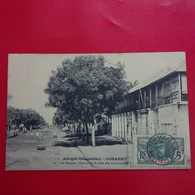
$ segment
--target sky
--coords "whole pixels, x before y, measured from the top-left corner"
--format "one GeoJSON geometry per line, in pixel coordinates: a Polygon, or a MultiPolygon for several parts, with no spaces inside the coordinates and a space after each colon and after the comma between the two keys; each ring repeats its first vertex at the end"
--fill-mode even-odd
{"type": "MultiPolygon", "coordinates": [[[[62,61],[67,58],[74,58],[79,55],[88,55],[86,54],[9,54],[8,61],[8,92],[12,97],[7,104],[17,108],[26,109],[30,108],[33,109],[43,116],[46,121],[50,124],[52,124],[52,120],[55,109],[53,108],[46,108],[45,105],[48,99],[48,95],[44,93],[44,89],[47,88],[47,84],[51,75],[52,75],[51,70],[56,70],[57,67],[61,65],[62,61]]],[[[133,82],[137,79],[139,83],[154,73],[164,68],[168,67],[172,67],[177,65],[185,61],[185,52],[164,52],[162,53],[137,53],[103,54],[97,54],[99,55],[103,55],[107,61],[107,65],[114,65],[118,62],[124,63],[127,77],[126,79],[133,82]]]]}

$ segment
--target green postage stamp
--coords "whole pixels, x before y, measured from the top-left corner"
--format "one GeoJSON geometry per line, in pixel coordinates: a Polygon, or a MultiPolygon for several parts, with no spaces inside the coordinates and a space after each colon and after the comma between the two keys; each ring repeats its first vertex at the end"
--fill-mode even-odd
{"type": "Polygon", "coordinates": [[[180,136],[171,136],[167,134],[163,133],[159,133],[152,136],[146,135],[136,135],[134,138],[134,165],[137,167],[145,167],[150,168],[148,167],[155,168],[174,168],[179,168],[183,167],[184,168],[189,168],[190,166],[190,162],[188,165],[189,158],[188,154],[187,149],[185,146],[185,138],[180,136]]]}

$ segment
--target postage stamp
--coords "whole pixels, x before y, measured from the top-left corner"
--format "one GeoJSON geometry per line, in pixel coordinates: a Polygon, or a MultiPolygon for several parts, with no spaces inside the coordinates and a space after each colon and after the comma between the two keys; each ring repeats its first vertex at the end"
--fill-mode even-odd
{"type": "Polygon", "coordinates": [[[139,166],[147,166],[145,165],[152,166],[156,166],[154,165],[164,168],[162,167],[173,166],[182,166],[186,164],[185,149],[185,144],[184,137],[175,136],[175,137],[169,135],[164,133],[160,133],[152,136],[146,135],[141,135],[135,136],[134,141],[135,141],[134,146],[134,165],[139,166]]]}

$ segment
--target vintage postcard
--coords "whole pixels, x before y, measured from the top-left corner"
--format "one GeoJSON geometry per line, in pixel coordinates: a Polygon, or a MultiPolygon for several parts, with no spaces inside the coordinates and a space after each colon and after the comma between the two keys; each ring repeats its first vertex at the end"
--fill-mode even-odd
{"type": "Polygon", "coordinates": [[[126,169],[187,169],[191,168],[188,110],[188,100],[185,52],[164,52],[162,53],[127,53],[105,54],[9,54],[8,61],[8,79],[6,155],[6,170],[100,170],[105,169],[109,170],[126,169]]]}

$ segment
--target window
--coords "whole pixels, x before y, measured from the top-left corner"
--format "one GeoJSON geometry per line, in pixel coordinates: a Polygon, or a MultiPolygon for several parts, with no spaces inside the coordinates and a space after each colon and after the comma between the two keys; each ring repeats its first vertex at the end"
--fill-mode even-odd
{"type": "Polygon", "coordinates": [[[187,94],[187,80],[186,75],[181,75],[181,86],[182,94],[187,94]]]}

